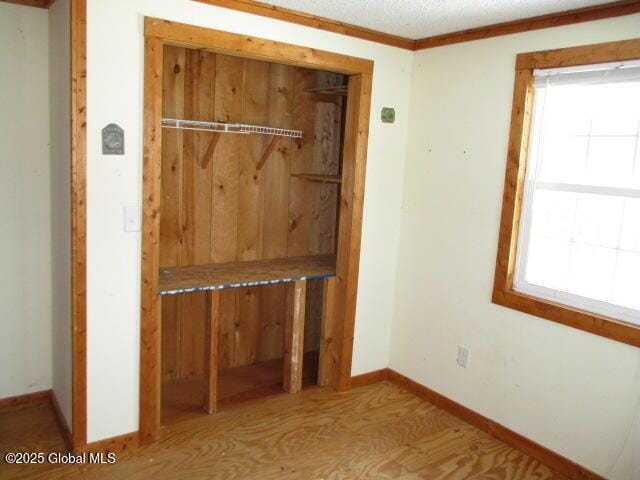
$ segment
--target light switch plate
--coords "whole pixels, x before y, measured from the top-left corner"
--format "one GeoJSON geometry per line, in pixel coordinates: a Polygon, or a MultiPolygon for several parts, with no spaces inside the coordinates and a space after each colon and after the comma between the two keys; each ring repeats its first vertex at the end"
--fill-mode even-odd
{"type": "Polygon", "coordinates": [[[141,229],[141,206],[128,206],[124,208],[124,232],[139,232],[141,229]]]}

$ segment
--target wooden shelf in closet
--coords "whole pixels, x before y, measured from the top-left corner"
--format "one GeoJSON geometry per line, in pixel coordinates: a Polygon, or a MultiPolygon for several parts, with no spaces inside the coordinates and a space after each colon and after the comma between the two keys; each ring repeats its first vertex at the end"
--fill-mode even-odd
{"type": "Polygon", "coordinates": [[[331,255],[301,257],[234,262],[180,267],[166,267],[160,269],[159,286],[159,294],[164,295],[230,288],[237,288],[250,286],[265,285],[331,277],[336,275],[336,257],[331,255]]]}
{"type": "Polygon", "coordinates": [[[303,179],[314,182],[327,183],[338,184],[342,183],[342,179],[341,175],[335,175],[313,174],[293,174],[290,176],[303,179]]]}

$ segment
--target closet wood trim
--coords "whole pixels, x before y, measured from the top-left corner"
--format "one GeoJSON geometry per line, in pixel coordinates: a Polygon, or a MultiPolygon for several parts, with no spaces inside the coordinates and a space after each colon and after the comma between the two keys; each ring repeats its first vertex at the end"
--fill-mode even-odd
{"type": "Polygon", "coordinates": [[[162,85],[163,43],[161,39],[156,37],[146,37],[145,42],[144,100],[143,194],[142,213],[143,218],[142,233],[141,309],[140,390],[140,429],[140,443],[144,445],[157,440],[160,426],[161,363],[161,302],[158,290],[159,274],[160,216],[162,109],[162,85]]]}
{"type": "Polygon", "coordinates": [[[333,285],[333,296],[332,323],[335,330],[335,339],[329,372],[324,373],[333,387],[341,390],[348,389],[350,384],[361,233],[373,61],[277,42],[151,18],[145,18],[144,122],[142,247],[141,290],[140,444],[154,443],[158,438],[160,429],[160,376],[161,372],[160,351],[161,309],[158,289],[159,275],[160,200],[161,194],[161,136],[163,67],[163,45],[175,45],[272,62],[347,74],[349,79],[343,160],[343,181],[341,187],[337,250],[337,276],[333,285]]]}
{"type": "Polygon", "coordinates": [[[70,6],[71,44],[70,48],[71,88],[71,153],[71,317],[72,329],[71,333],[72,357],[72,405],[71,440],[74,451],[83,448],[87,443],[87,261],[87,217],[86,196],[87,174],[87,63],[86,59],[87,29],[87,9],[86,0],[72,0],[70,6]]]}
{"type": "Polygon", "coordinates": [[[336,352],[338,367],[332,371],[331,385],[338,390],[346,390],[350,388],[351,371],[360,252],[366,164],[372,81],[370,73],[349,77],[343,152],[343,167],[340,202],[335,291],[333,319],[337,338],[336,352]]]}
{"type": "Polygon", "coordinates": [[[275,41],[184,24],[150,17],[145,17],[145,36],[162,38],[167,44],[191,48],[199,48],[209,51],[255,59],[280,63],[314,69],[320,69],[349,75],[373,72],[373,61],[275,41]]]}

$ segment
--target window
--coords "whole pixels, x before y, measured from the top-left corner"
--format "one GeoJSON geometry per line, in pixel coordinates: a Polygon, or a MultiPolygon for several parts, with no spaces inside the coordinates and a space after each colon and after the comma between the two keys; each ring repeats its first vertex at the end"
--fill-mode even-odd
{"type": "Polygon", "coordinates": [[[640,40],[518,55],[512,123],[493,302],[640,346],[640,59],[640,40]]]}
{"type": "Polygon", "coordinates": [[[534,70],[533,112],[529,151],[514,289],[527,293],[635,323],[640,325],[640,144],[638,140],[640,125],[640,61],[553,69],[534,70]]]}

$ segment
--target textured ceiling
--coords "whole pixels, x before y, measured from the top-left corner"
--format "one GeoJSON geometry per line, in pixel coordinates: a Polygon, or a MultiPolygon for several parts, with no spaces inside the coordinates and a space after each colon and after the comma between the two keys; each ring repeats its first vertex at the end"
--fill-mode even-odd
{"type": "Polygon", "coordinates": [[[384,32],[414,39],[426,37],[509,21],[605,3],[612,0],[260,0],[266,3],[384,32]]]}

